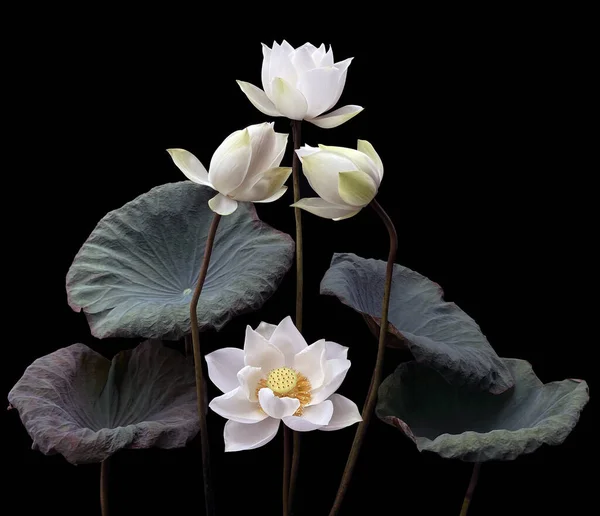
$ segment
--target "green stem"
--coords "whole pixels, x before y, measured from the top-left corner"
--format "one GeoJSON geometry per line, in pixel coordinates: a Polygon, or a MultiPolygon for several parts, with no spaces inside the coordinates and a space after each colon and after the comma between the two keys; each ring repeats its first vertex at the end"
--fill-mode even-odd
{"type": "Polygon", "coordinates": [[[100,492],[101,516],[109,516],[108,494],[109,472],[109,458],[108,458],[101,462],[100,483],[100,492]]]}
{"type": "Polygon", "coordinates": [[[460,514],[460,516],[467,516],[468,511],[472,497],[476,487],[478,481],[481,465],[481,463],[475,463],[473,469],[470,481],[463,503],[460,514]]]}
{"type": "Polygon", "coordinates": [[[372,378],[367,397],[363,409],[362,416],[363,420],[358,426],[338,491],[329,516],[335,516],[339,511],[350,482],[368,426],[374,410],[377,397],[377,393],[381,380],[388,324],[388,314],[394,263],[397,249],[397,234],[393,223],[387,214],[374,198],[370,205],[382,220],[389,234],[390,244],[386,273],[377,356],[372,378]]]}
{"type": "Polygon", "coordinates": [[[222,215],[215,213],[208,234],[203,260],[199,274],[199,278],[190,305],[190,311],[196,385],[197,402],[200,424],[200,432],[202,459],[205,506],[205,516],[214,516],[215,512],[214,505],[214,496],[210,464],[210,453],[206,417],[207,412],[206,399],[204,392],[203,368],[198,326],[197,307],[209,266],[216,232],[222,215]]]}
{"type": "MultiPolygon", "coordinates": [[[[294,208],[296,229],[296,313],[295,324],[298,330],[302,333],[303,317],[303,242],[301,212],[302,210],[298,208],[294,208]]],[[[300,161],[295,151],[301,147],[301,121],[292,120],[292,130],[294,151],[292,165],[294,203],[300,201],[300,161]]],[[[291,473],[289,479],[289,494],[287,508],[284,508],[284,514],[288,514],[292,512],[292,504],[295,493],[299,467],[301,441],[299,432],[293,432],[293,454],[291,464],[291,473]]],[[[291,432],[286,426],[284,431],[291,432]]],[[[284,490],[285,488],[285,476],[284,474],[284,490]]]]}

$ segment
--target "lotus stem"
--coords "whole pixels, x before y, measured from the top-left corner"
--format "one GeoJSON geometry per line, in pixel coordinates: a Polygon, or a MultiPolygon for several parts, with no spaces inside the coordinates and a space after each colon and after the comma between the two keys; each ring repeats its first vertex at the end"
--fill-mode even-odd
{"type": "Polygon", "coordinates": [[[109,516],[108,494],[109,472],[109,458],[108,458],[101,462],[100,483],[100,494],[101,516],[109,516]]]}
{"type": "Polygon", "coordinates": [[[381,380],[385,349],[388,324],[388,316],[393,270],[397,249],[397,234],[393,223],[385,211],[374,198],[369,204],[379,216],[389,233],[390,245],[387,265],[378,346],[376,361],[366,401],[363,407],[362,416],[363,420],[358,426],[336,497],[329,516],[335,516],[339,511],[350,482],[368,426],[374,410],[377,397],[377,393],[381,380]]]}
{"type": "MultiPolygon", "coordinates": [[[[302,332],[303,314],[303,239],[302,230],[301,209],[294,208],[296,231],[296,311],[295,324],[299,332],[302,332]]],[[[284,443],[289,441],[289,434],[293,433],[293,451],[291,463],[291,470],[289,478],[289,486],[286,488],[286,473],[284,470],[284,491],[288,488],[289,494],[286,504],[284,501],[284,515],[292,513],[292,505],[295,492],[299,466],[301,441],[299,432],[293,432],[284,425],[284,443]]],[[[292,120],[292,130],[294,151],[292,165],[293,187],[294,203],[298,202],[301,196],[300,191],[300,161],[295,151],[301,147],[301,121],[297,120],[292,120]]],[[[284,444],[284,455],[289,453],[289,445],[286,453],[284,444]]],[[[286,459],[284,456],[284,468],[286,468],[286,459]]]]}
{"type": "Polygon", "coordinates": [[[196,385],[197,403],[200,425],[200,432],[203,476],[206,516],[215,516],[214,501],[210,463],[210,452],[206,418],[207,410],[207,400],[204,394],[203,366],[201,353],[197,312],[197,306],[207,274],[216,233],[222,215],[215,213],[209,230],[203,259],[198,280],[190,305],[190,313],[196,385]]]}
{"type": "Polygon", "coordinates": [[[468,511],[472,497],[476,487],[478,481],[481,465],[481,463],[477,462],[474,465],[469,485],[465,496],[460,514],[460,516],[467,516],[468,511]]]}

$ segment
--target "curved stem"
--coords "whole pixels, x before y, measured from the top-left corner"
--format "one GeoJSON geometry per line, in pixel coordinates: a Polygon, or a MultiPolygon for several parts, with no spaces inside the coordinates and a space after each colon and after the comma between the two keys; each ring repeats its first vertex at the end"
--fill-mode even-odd
{"type": "Polygon", "coordinates": [[[374,409],[377,398],[377,393],[381,380],[388,323],[388,313],[394,262],[396,257],[397,245],[397,234],[393,223],[387,214],[374,198],[370,205],[382,220],[389,234],[390,246],[387,264],[385,284],[379,335],[377,357],[368,393],[363,409],[362,416],[363,420],[358,426],[338,491],[329,516],[333,516],[338,513],[351,480],[352,474],[374,409]]]}
{"type": "Polygon", "coordinates": [[[469,485],[465,496],[460,514],[460,516],[467,516],[468,511],[472,497],[476,487],[478,481],[481,465],[481,463],[475,463],[473,469],[469,485]]]}
{"type": "Polygon", "coordinates": [[[100,483],[100,496],[101,512],[102,516],[109,516],[108,501],[108,492],[109,470],[109,458],[108,458],[101,462],[100,483]]]}
{"type": "Polygon", "coordinates": [[[222,215],[215,213],[210,227],[198,281],[190,305],[190,312],[192,336],[192,342],[195,370],[197,402],[200,424],[200,433],[205,501],[206,516],[214,516],[214,497],[210,465],[210,455],[206,416],[207,412],[206,399],[204,392],[203,365],[200,344],[197,311],[197,306],[207,274],[217,229],[222,215]]]}
{"type": "MultiPolygon", "coordinates": [[[[296,229],[296,311],[295,324],[298,330],[302,333],[303,315],[303,242],[301,212],[300,208],[294,208],[296,229]]],[[[287,508],[284,508],[284,514],[291,514],[293,500],[295,493],[296,483],[298,475],[301,442],[299,432],[293,432],[285,427],[284,432],[291,432],[293,435],[293,453],[291,463],[291,471],[289,479],[289,494],[287,508]]],[[[295,151],[294,152],[292,164],[294,202],[298,202],[300,198],[300,161],[295,151]]],[[[299,148],[301,145],[301,121],[293,120],[292,123],[293,143],[294,151],[299,148]]],[[[286,489],[285,484],[285,472],[284,475],[284,490],[286,489]]],[[[283,453],[290,453],[289,449],[283,453]]],[[[286,461],[284,457],[284,465],[286,461]]]]}

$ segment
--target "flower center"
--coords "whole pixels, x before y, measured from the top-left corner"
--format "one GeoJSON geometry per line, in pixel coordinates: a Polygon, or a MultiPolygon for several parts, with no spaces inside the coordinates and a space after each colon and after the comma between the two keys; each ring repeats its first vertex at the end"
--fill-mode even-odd
{"type": "Polygon", "coordinates": [[[311,394],[312,388],[308,379],[300,373],[288,367],[280,367],[269,372],[266,381],[264,378],[259,381],[256,391],[257,395],[262,388],[270,388],[276,397],[286,397],[298,399],[301,405],[293,415],[297,416],[301,415],[304,407],[312,400],[311,394]]]}
{"type": "Polygon", "coordinates": [[[284,395],[288,393],[296,387],[298,379],[297,373],[293,370],[287,367],[283,367],[272,370],[267,377],[267,387],[271,389],[276,395],[284,395]]]}

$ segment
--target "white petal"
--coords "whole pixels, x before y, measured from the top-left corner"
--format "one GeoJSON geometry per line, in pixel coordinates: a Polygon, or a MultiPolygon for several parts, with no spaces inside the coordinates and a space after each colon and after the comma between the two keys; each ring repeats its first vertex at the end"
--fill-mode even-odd
{"type": "Polygon", "coordinates": [[[263,60],[261,72],[261,80],[264,90],[268,97],[271,91],[267,89],[270,88],[271,77],[270,79],[269,73],[271,54],[271,49],[266,45],[262,43],[263,60]]]}
{"type": "Polygon", "coordinates": [[[308,104],[308,109],[306,115],[307,119],[314,118],[334,106],[337,101],[338,85],[341,72],[333,67],[327,67],[325,68],[317,68],[306,72],[301,75],[298,82],[298,88],[307,100],[308,104]]]}
{"type": "Polygon", "coordinates": [[[248,325],[246,329],[244,349],[245,357],[245,364],[262,368],[264,373],[267,374],[272,370],[284,366],[284,356],[276,347],[268,342],[263,336],[256,332],[248,325]]]}
{"type": "Polygon", "coordinates": [[[232,421],[228,421],[225,425],[224,431],[225,451],[230,452],[255,449],[264,445],[271,441],[276,435],[280,424],[280,420],[271,418],[267,418],[260,422],[252,424],[245,424],[232,421]]]}
{"type": "Polygon", "coordinates": [[[265,123],[252,125],[247,127],[249,133],[252,152],[250,163],[248,169],[243,185],[250,181],[256,176],[268,170],[269,165],[278,153],[279,149],[276,145],[277,143],[276,134],[273,128],[274,124],[273,122],[265,123]]]}
{"type": "Polygon", "coordinates": [[[321,61],[320,65],[321,67],[325,67],[334,66],[334,58],[332,49],[331,44],[329,48],[321,61]]]}
{"type": "Polygon", "coordinates": [[[236,189],[243,181],[246,175],[251,159],[252,149],[250,143],[250,135],[248,129],[244,129],[235,132],[225,139],[223,143],[216,150],[212,157],[209,169],[209,179],[214,188],[225,195],[236,189]]]}
{"type": "Polygon", "coordinates": [[[368,141],[364,140],[358,140],[357,149],[360,152],[368,156],[375,165],[379,181],[382,179],[384,170],[383,164],[381,159],[378,154],[373,147],[368,141]]]}
{"type": "Polygon", "coordinates": [[[287,133],[275,133],[276,141],[275,148],[276,146],[277,152],[273,156],[273,160],[269,164],[267,168],[268,169],[279,167],[283,158],[285,151],[287,147],[288,135],[287,133]]]}
{"type": "Polygon", "coordinates": [[[336,68],[342,72],[346,71],[354,58],[350,57],[352,58],[349,58],[334,64],[335,68],[336,68]]]}
{"type": "Polygon", "coordinates": [[[336,221],[351,217],[357,214],[361,210],[356,208],[330,203],[318,197],[316,198],[304,198],[293,204],[291,206],[303,209],[318,216],[336,221]]]}
{"type": "Polygon", "coordinates": [[[306,156],[308,156],[319,152],[321,150],[317,147],[312,147],[308,145],[305,145],[295,150],[295,151],[299,158],[303,158],[306,156]]]}
{"type": "Polygon", "coordinates": [[[276,77],[280,77],[293,86],[295,86],[297,81],[297,75],[291,60],[294,53],[293,49],[288,43],[284,41],[281,46],[274,43],[271,54],[269,69],[269,74],[271,82],[270,91],[270,98],[276,103],[273,94],[273,81],[276,77]]]}
{"type": "Polygon", "coordinates": [[[342,205],[346,205],[339,193],[339,182],[338,173],[344,171],[356,170],[357,167],[346,157],[336,153],[321,151],[301,158],[303,172],[313,190],[322,198],[331,203],[342,205]]]}
{"type": "Polygon", "coordinates": [[[345,60],[334,65],[339,71],[339,76],[338,83],[336,88],[337,92],[334,98],[334,101],[331,107],[333,107],[339,100],[343,92],[345,86],[347,75],[348,68],[354,58],[350,58],[345,60]]]}
{"type": "Polygon", "coordinates": [[[295,431],[310,431],[318,429],[328,424],[332,417],[334,411],[332,402],[327,400],[317,405],[309,406],[305,407],[301,416],[290,416],[283,419],[284,424],[295,431]]]}
{"type": "Polygon", "coordinates": [[[354,105],[347,105],[331,112],[308,121],[319,127],[328,129],[336,127],[346,122],[361,112],[364,108],[354,105]]]}
{"type": "Polygon", "coordinates": [[[272,324],[264,322],[261,322],[257,328],[254,330],[258,333],[264,337],[265,339],[270,340],[270,339],[274,332],[277,327],[277,325],[272,324]]]}
{"type": "Polygon", "coordinates": [[[347,359],[348,349],[350,348],[331,341],[326,341],[325,345],[326,349],[326,356],[327,360],[338,359],[347,359]]]}
{"type": "Polygon", "coordinates": [[[293,361],[293,369],[303,374],[309,381],[313,390],[319,388],[323,383],[325,376],[326,355],[325,346],[325,340],[321,339],[296,354],[293,361]]]}
{"type": "Polygon", "coordinates": [[[259,381],[261,378],[265,377],[261,367],[245,366],[237,374],[236,379],[240,388],[248,400],[252,402],[258,402],[257,390],[259,381]]]}
{"type": "Polygon", "coordinates": [[[191,153],[183,149],[174,148],[167,150],[176,165],[183,173],[187,178],[196,183],[203,185],[212,186],[209,181],[208,177],[208,173],[200,161],[191,153]]]}
{"type": "Polygon", "coordinates": [[[268,203],[273,202],[277,200],[283,196],[288,189],[288,188],[289,187],[285,186],[281,188],[281,189],[271,196],[267,198],[260,200],[255,201],[253,202],[262,203],[268,203]]]}
{"type": "Polygon", "coordinates": [[[306,45],[297,49],[292,59],[292,63],[296,70],[297,74],[301,76],[304,72],[317,68],[312,57],[313,50],[312,50],[306,45]]]}
{"type": "Polygon", "coordinates": [[[339,388],[346,376],[351,364],[350,360],[344,359],[333,359],[327,361],[325,365],[325,379],[323,385],[317,389],[313,389],[311,401],[308,405],[318,404],[329,398],[339,388]]]}
{"type": "Polygon", "coordinates": [[[276,76],[272,81],[272,99],[278,111],[288,118],[295,120],[302,120],[306,115],[308,108],[307,100],[299,90],[280,76],[276,76]]]}
{"type": "Polygon", "coordinates": [[[338,430],[362,421],[362,418],[356,404],[347,398],[338,394],[333,394],[329,399],[333,405],[333,414],[331,419],[327,426],[320,428],[320,430],[329,431],[338,430]]]}
{"type": "Polygon", "coordinates": [[[377,193],[377,187],[373,179],[365,172],[358,170],[339,172],[338,178],[339,182],[338,186],[340,197],[349,205],[359,207],[365,206],[372,201],[377,193]]]}
{"type": "Polygon", "coordinates": [[[302,49],[304,48],[308,50],[311,54],[315,52],[317,49],[314,45],[309,42],[307,42],[297,49],[302,49]]]}
{"type": "Polygon", "coordinates": [[[258,110],[267,115],[277,117],[282,115],[277,110],[272,102],[264,91],[250,83],[242,81],[236,80],[237,84],[251,102],[258,110]]]}
{"type": "Polygon", "coordinates": [[[285,191],[281,192],[282,187],[292,172],[292,167],[280,167],[268,170],[260,174],[253,178],[251,185],[246,186],[246,181],[243,185],[230,195],[235,199],[241,201],[261,202],[275,200],[281,196],[285,191]]]}
{"type": "Polygon", "coordinates": [[[239,387],[230,392],[217,397],[210,402],[209,407],[215,412],[225,418],[243,423],[253,423],[261,421],[267,417],[265,413],[260,408],[259,403],[254,403],[249,401],[242,389],[239,387]]]}
{"type": "Polygon", "coordinates": [[[285,365],[288,367],[294,367],[294,357],[308,346],[305,340],[292,321],[291,317],[288,316],[282,320],[273,333],[269,341],[281,351],[285,358],[285,365]]]}
{"type": "Polygon", "coordinates": [[[292,54],[290,53],[294,52],[294,47],[289,44],[286,40],[283,40],[281,46],[281,47],[287,55],[292,54]]]}
{"type": "Polygon", "coordinates": [[[377,188],[381,182],[381,178],[378,169],[378,165],[366,154],[359,150],[343,147],[319,145],[319,149],[329,152],[336,153],[350,159],[357,169],[367,173],[374,181],[377,188]]]}
{"type": "Polygon", "coordinates": [[[264,388],[259,391],[259,402],[262,409],[267,415],[273,418],[280,419],[293,415],[300,406],[300,402],[298,399],[286,397],[280,398],[274,395],[273,391],[268,388],[264,388]]]}
{"type": "Polygon", "coordinates": [[[237,209],[238,203],[234,200],[227,197],[219,193],[208,201],[209,206],[212,211],[221,215],[228,215],[232,213],[237,209]]]}
{"type": "Polygon", "coordinates": [[[244,367],[244,353],[242,349],[229,347],[220,349],[206,355],[205,359],[207,363],[208,374],[210,379],[222,392],[226,393],[236,389],[239,385],[237,377],[238,372],[244,367]]]}
{"type": "Polygon", "coordinates": [[[317,50],[314,51],[312,56],[316,66],[318,67],[321,66],[321,63],[326,53],[326,48],[324,44],[322,43],[317,50]]]}

